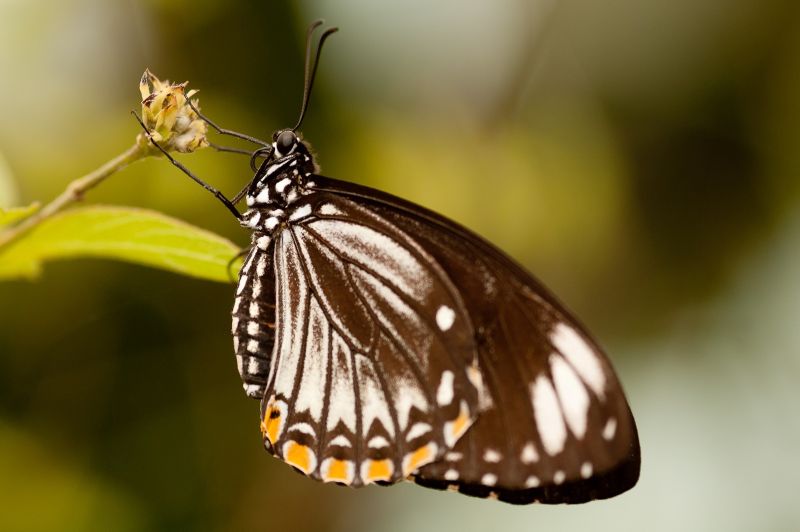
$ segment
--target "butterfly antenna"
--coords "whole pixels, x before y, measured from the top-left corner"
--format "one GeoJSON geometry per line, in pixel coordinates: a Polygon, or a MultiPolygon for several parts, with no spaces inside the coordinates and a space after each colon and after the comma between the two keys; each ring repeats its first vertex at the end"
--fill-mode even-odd
{"type": "Polygon", "coordinates": [[[325,22],[322,20],[317,20],[310,25],[307,31],[305,65],[305,73],[303,99],[300,115],[297,123],[291,130],[296,131],[302,123],[308,106],[322,48],[325,41],[330,35],[338,31],[338,27],[329,28],[323,32],[318,43],[312,66],[312,46],[313,34],[316,29],[325,22]]]}

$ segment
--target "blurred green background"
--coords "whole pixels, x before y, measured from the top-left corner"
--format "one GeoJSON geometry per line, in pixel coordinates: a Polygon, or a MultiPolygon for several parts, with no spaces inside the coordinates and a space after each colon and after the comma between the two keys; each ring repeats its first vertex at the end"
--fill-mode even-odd
{"type": "MultiPolygon", "coordinates": [[[[198,0],[0,0],[0,207],[53,198],[66,184],[129,146],[139,129],[127,111],[139,107],[138,80],[144,68],[199,89],[203,110],[222,125],[263,137],[294,122],[301,99],[304,28],[317,16],[341,27],[326,47],[304,132],[317,151],[324,174],[378,187],[440,211],[483,234],[529,267],[581,316],[611,353],[638,421],[643,452],[642,478],[635,489],[616,499],[575,507],[516,507],[408,486],[355,490],[319,485],[294,473],[262,451],[256,403],[243,395],[228,334],[232,288],[120,263],[87,260],[49,264],[40,281],[0,283],[0,530],[348,530],[726,530],[799,530],[800,457],[800,274],[800,4],[787,0],[438,1],[308,0],[294,3],[198,0]]],[[[87,202],[132,205],[161,210],[246,244],[248,236],[215,200],[162,160],[149,159],[121,172],[88,197],[87,202]]],[[[245,158],[206,151],[181,158],[199,174],[231,195],[251,177],[245,158]]]]}

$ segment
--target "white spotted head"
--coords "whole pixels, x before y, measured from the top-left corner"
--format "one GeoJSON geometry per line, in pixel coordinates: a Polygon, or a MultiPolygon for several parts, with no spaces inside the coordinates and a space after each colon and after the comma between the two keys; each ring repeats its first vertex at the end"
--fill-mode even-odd
{"type": "Polygon", "coordinates": [[[248,207],[255,208],[277,208],[284,209],[305,193],[305,182],[315,171],[315,165],[308,146],[293,130],[285,129],[274,132],[272,144],[263,149],[262,153],[266,153],[267,157],[253,178],[247,192],[246,199],[248,207]]]}

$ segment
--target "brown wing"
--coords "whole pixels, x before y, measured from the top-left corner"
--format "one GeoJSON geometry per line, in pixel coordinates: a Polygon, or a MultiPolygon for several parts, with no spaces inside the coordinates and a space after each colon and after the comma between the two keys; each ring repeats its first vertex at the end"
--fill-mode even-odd
{"type": "Polygon", "coordinates": [[[294,204],[286,226],[275,236],[274,249],[276,336],[262,406],[262,429],[266,445],[273,454],[313,478],[357,487],[374,482],[391,483],[401,480],[424,465],[442,459],[478,416],[478,389],[470,380],[478,371],[473,329],[459,292],[433,258],[402,231],[345,198],[321,193],[307,196],[294,204]]]}
{"type": "Polygon", "coordinates": [[[637,430],[623,391],[606,355],[581,325],[550,292],[511,259],[479,237],[456,224],[418,206],[372,189],[315,176],[317,189],[352,198],[405,233],[436,261],[458,290],[472,324],[482,383],[481,413],[475,423],[444,458],[424,466],[413,476],[416,482],[429,487],[455,489],[466,494],[485,497],[492,496],[511,503],[576,503],[613,496],[631,488],[638,481],[640,458],[637,430]]]}

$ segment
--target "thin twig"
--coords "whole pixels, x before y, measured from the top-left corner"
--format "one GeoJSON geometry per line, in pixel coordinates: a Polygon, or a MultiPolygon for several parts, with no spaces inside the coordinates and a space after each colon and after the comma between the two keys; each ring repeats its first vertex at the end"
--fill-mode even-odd
{"type": "Polygon", "coordinates": [[[148,155],[148,149],[142,147],[138,144],[134,144],[127,150],[86,175],[71,182],[62,193],[35,213],[17,224],[0,232],[0,249],[7,245],[25,233],[71,204],[81,200],[85,193],[99,184],[113,174],[132,163],[148,155]]]}

